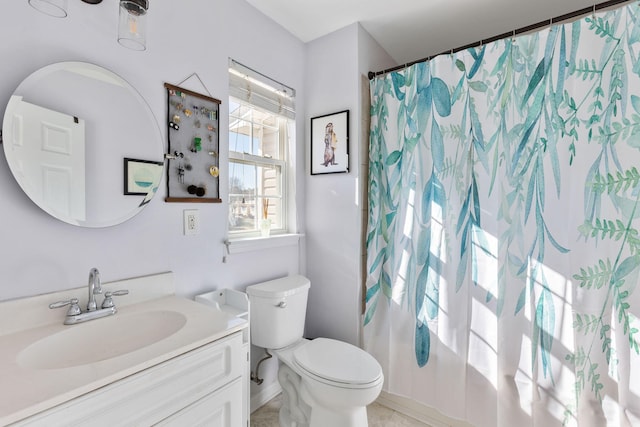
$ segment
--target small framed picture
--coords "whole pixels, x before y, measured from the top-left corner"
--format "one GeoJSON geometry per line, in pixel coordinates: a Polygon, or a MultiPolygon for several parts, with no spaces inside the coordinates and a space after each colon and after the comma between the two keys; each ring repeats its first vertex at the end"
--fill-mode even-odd
{"type": "Polygon", "coordinates": [[[311,118],[311,175],[334,173],[347,173],[349,170],[349,110],[343,111],[311,118]]]}
{"type": "Polygon", "coordinates": [[[159,183],[162,176],[163,166],[163,162],[128,158],[124,158],[124,195],[146,195],[150,192],[155,190],[159,183]]]}

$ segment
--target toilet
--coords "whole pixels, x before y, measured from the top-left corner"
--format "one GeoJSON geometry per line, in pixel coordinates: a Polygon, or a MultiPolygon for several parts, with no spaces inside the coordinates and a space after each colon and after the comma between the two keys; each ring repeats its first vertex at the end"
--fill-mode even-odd
{"type": "Polygon", "coordinates": [[[283,390],[281,407],[279,415],[281,427],[328,427],[368,427],[366,406],[373,402],[380,394],[384,378],[380,364],[370,354],[351,344],[328,338],[304,339],[303,335],[310,280],[299,274],[249,286],[245,289],[250,301],[251,344],[274,353],[279,359],[278,380],[283,390]]]}

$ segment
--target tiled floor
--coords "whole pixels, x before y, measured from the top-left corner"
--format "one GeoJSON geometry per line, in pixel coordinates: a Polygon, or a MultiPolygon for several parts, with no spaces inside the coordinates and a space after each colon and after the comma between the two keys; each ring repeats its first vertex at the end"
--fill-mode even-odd
{"type": "MultiPolygon", "coordinates": [[[[413,419],[379,404],[375,403],[368,407],[368,413],[369,427],[429,427],[428,425],[413,419]]],[[[251,427],[279,427],[278,418],[278,413],[280,406],[280,396],[278,396],[251,414],[251,427]]]]}

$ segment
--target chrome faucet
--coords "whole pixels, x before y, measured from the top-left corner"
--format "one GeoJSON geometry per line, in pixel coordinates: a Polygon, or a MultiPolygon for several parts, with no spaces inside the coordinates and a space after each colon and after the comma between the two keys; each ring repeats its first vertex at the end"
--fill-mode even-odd
{"type": "Polygon", "coordinates": [[[87,307],[87,311],[95,311],[97,308],[95,297],[96,294],[101,294],[102,292],[100,277],[100,274],[97,268],[92,268],[89,273],[88,286],[88,291],[89,295],[87,307]]]}
{"type": "Polygon", "coordinates": [[[104,299],[100,308],[98,308],[95,297],[96,294],[102,294],[102,290],[100,278],[100,274],[97,268],[92,268],[89,273],[88,286],[89,297],[86,312],[82,313],[77,298],[74,298],[49,304],[49,308],[53,309],[62,307],[69,306],[64,322],[65,325],[71,325],[116,314],[117,310],[113,301],[113,296],[121,296],[129,294],[129,290],[119,290],[105,293],[104,299]]]}

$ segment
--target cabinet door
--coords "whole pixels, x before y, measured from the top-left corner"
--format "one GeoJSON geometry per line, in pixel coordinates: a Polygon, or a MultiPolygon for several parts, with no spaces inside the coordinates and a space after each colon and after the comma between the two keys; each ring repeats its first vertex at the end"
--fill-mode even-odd
{"type": "MultiPolygon", "coordinates": [[[[244,378],[244,369],[241,331],[232,335],[169,360],[36,415],[16,423],[14,427],[88,426],[95,427],[136,427],[152,425],[177,412],[239,378],[244,378]]],[[[237,400],[238,404],[243,404],[241,395],[237,400]]],[[[240,420],[234,427],[242,424],[240,420]]]]}
{"type": "Polygon", "coordinates": [[[239,378],[221,389],[208,395],[182,410],[157,424],[157,426],[168,427],[200,426],[207,427],[236,427],[242,425],[243,414],[242,393],[242,380],[239,378]]]}

